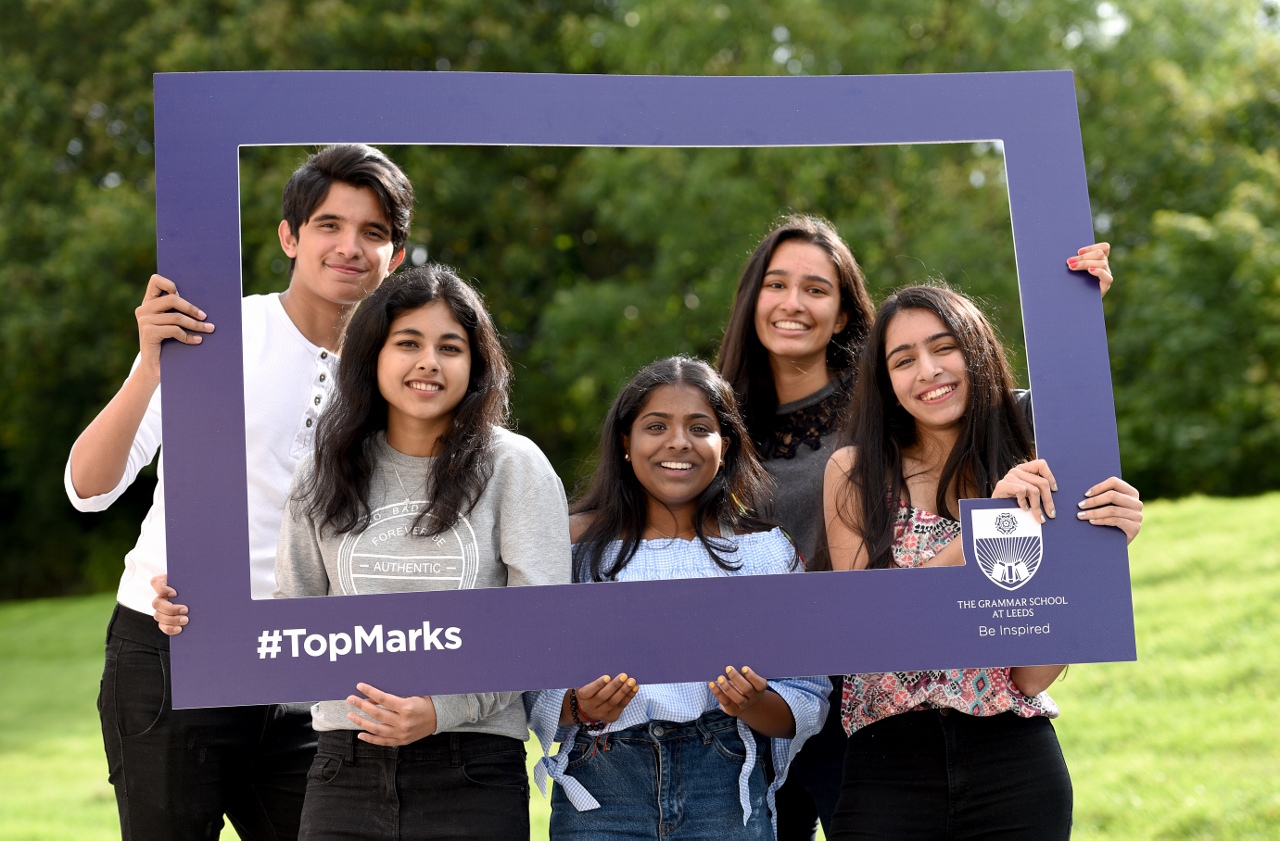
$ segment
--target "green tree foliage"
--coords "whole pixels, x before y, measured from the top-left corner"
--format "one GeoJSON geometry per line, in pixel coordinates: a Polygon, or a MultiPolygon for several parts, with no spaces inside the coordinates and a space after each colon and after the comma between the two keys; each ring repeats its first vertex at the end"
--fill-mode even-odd
{"type": "MultiPolygon", "coordinates": [[[[692,3],[673,0],[402,0],[388,3],[176,0],[0,0],[0,126],[5,171],[0,183],[0,454],[0,597],[109,588],[149,500],[144,482],[104,515],[76,515],[65,501],[58,477],[73,438],[119,386],[137,346],[131,312],[154,265],[151,74],[160,71],[266,69],[376,69],[735,75],[867,74],[1063,68],[1075,70],[1098,238],[1113,238],[1119,283],[1107,302],[1125,474],[1148,494],[1249,493],[1280,486],[1280,243],[1280,5],[1274,0],[1066,0],[1053,4],[1016,0],[869,0],[855,4],[810,0],[692,3]]],[[[853,246],[875,292],[938,275],[983,298],[1012,345],[1021,344],[1007,208],[999,147],[965,145],[874,149],[568,149],[409,147],[388,150],[414,178],[419,197],[409,256],[453,262],[483,288],[518,364],[515,409],[520,429],[542,443],[569,483],[582,472],[600,418],[619,382],[637,366],[672,351],[713,354],[742,263],[758,238],[782,211],[811,211],[831,218],[853,246]]],[[[247,293],[283,288],[287,269],[274,236],[280,187],[307,150],[263,147],[242,154],[244,284],[247,293]]]]}

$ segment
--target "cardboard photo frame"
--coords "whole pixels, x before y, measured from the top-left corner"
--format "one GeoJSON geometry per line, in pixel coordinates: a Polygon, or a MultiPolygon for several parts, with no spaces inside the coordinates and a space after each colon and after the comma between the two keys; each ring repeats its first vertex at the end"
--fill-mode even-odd
{"type": "Polygon", "coordinates": [[[1065,501],[1120,470],[1105,329],[1096,281],[1068,272],[1062,258],[1093,237],[1073,76],[1069,71],[862,77],[648,77],[338,71],[157,74],[155,81],[158,271],[181,282],[184,296],[198,301],[220,328],[199,346],[165,344],[163,405],[169,574],[194,622],[173,641],[174,707],[224,706],[346,697],[360,680],[401,695],[556,688],[624,670],[649,684],[707,679],[732,662],[771,676],[1136,659],[1130,585],[1124,534],[1063,517],[1045,524],[1036,574],[1012,592],[995,584],[977,564],[906,574],[884,571],[492,589],[254,602],[249,593],[240,314],[239,148],[243,145],[336,143],[621,146],[821,146],[1002,141],[1004,150],[1038,450],[1051,463],[1065,501]],[[459,628],[458,648],[320,656],[300,642],[372,628],[423,628],[459,628]],[[994,628],[1050,630],[984,633],[994,628]]]}

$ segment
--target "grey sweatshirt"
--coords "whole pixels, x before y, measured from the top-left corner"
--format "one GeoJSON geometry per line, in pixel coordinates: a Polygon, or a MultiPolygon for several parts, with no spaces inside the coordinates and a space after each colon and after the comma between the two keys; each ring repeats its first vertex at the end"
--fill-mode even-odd
{"type": "MultiPolygon", "coordinates": [[[[427,471],[434,458],[411,457],[392,449],[381,435],[376,442],[378,458],[370,488],[371,523],[363,530],[343,534],[321,531],[305,511],[306,503],[296,498],[297,490],[315,468],[312,456],[306,456],[296,470],[279,542],[276,564],[277,598],[447,590],[469,588],[570,583],[571,578],[567,504],[563,486],[543,453],[528,439],[504,429],[494,428],[491,477],[473,509],[443,534],[428,538],[413,524],[419,512],[430,504],[426,486],[427,471]]],[[[528,740],[528,727],[520,692],[432,696],[437,716],[437,732],[480,732],[528,740]]],[[[345,716],[357,709],[342,701],[324,701],[312,706],[313,726],[317,731],[357,729],[345,716]]]]}

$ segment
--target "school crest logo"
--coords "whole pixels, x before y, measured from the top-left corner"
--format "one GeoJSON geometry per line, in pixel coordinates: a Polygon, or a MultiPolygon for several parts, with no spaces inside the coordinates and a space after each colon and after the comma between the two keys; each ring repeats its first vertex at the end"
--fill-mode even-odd
{"type": "Polygon", "coordinates": [[[970,515],[974,538],[974,549],[978,565],[989,580],[1004,589],[1013,591],[1027,583],[1037,572],[1043,556],[1042,525],[1034,519],[1031,514],[1019,508],[1009,509],[986,509],[972,509],[970,515]]]}

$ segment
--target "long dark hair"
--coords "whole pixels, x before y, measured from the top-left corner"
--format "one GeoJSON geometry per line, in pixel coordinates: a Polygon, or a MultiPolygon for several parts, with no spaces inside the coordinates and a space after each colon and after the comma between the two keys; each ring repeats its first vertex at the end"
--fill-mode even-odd
{"type": "Polygon", "coordinates": [[[740,567],[723,556],[737,550],[731,542],[705,532],[708,522],[740,532],[766,530],[774,525],[766,519],[770,495],[770,481],[755,453],[728,383],[703,361],[680,355],[656,361],[642,369],[624,386],[608,412],[603,425],[595,470],[586,491],[572,507],[572,513],[592,512],[595,517],[573,548],[574,581],[603,581],[615,579],[635,555],[647,524],[647,493],[624,458],[623,434],[630,434],[632,425],[655,390],[664,385],[683,384],[699,389],[714,412],[722,434],[728,441],[721,470],[697,499],[694,518],[695,534],[721,569],[732,570],[740,567]],[[623,546],[611,563],[605,564],[605,550],[610,542],[621,539],[623,546]]]}
{"type": "Polygon", "coordinates": [[[1013,394],[1014,381],[1002,346],[986,317],[970,299],[941,285],[906,287],[883,301],[862,353],[846,441],[857,448],[857,460],[849,475],[850,486],[860,495],[860,524],[854,516],[847,495],[836,501],[843,521],[862,536],[871,568],[895,567],[892,557],[895,518],[905,491],[903,452],[917,442],[916,420],[896,400],[888,373],[885,340],[890,323],[905,310],[923,310],[936,314],[956,340],[964,357],[969,380],[969,396],[957,440],[942,469],[935,503],[938,514],[957,520],[948,503],[948,491],[986,498],[1009,469],[1035,456],[1031,435],[1013,394]]]}
{"type": "Polygon", "coordinates": [[[426,486],[432,502],[414,523],[429,535],[441,534],[474,507],[492,472],[490,453],[493,427],[503,425],[507,419],[510,367],[491,318],[479,294],[445,265],[427,264],[390,277],[359,306],[346,328],[334,396],[320,417],[316,432],[315,468],[298,493],[307,503],[307,513],[324,528],[340,534],[365,528],[370,518],[369,492],[376,461],[376,435],[387,428],[387,405],[377,386],[377,362],[392,323],[398,316],[436,301],[443,302],[466,331],[472,354],[467,392],[454,411],[450,430],[441,438],[441,450],[430,466],[426,486]]]}
{"type": "Polygon", "coordinates": [[[827,347],[827,365],[836,375],[853,370],[859,349],[871,325],[874,311],[862,272],[848,246],[828,221],[812,215],[796,214],[781,218],[752,253],[741,275],[717,359],[717,369],[733,388],[753,440],[759,447],[773,429],[778,401],[767,352],[756,334],[755,321],[757,301],[767,269],[775,251],[784,242],[797,241],[814,245],[823,250],[836,267],[841,309],[847,316],[846,326],[833,336],[827,347]]]}

